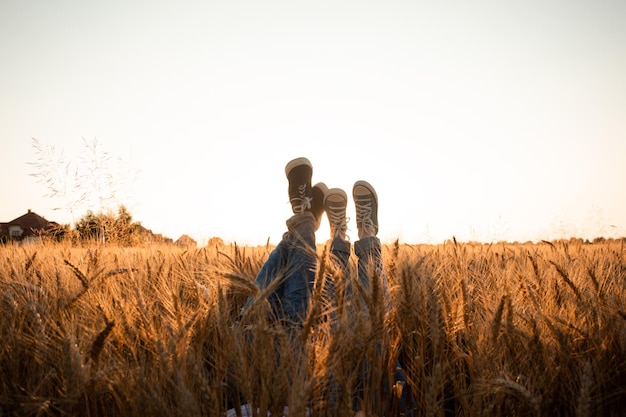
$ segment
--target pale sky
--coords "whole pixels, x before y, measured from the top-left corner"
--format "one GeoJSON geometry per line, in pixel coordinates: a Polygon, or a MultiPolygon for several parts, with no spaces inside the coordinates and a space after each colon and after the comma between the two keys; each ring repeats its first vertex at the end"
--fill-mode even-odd
{"type": "MultiPolygon", "coordinates": [[[[353,182],[366,179],[378,190],[381,240],[432,244],[446,240],[521,241],[571,237],[626,237],[626,2],[621,0],[459,1],[113,1],[109,2],[0,0],[0,123],[2,191],[0,221],[9,221],[31,209],[50,220],[68,224],[72,218],[59,199],[44,197],[48,190],[32,178],[33,138],[62,152],[78,168],[84,140],[97,140],[103,150],[124,162],[111,168],[117,181],[116,196],[144,226],[175,239],[185,233],[202,243],[214,235],[243,244],[278,243],[290,212],[284,166],[290,159],[306,155],[314,165],[313,181],[344,188],[350,196],[353,182]]],[[[349,201],[350,236],[357,240],[353,205],[349,201]]],[[[326,220],[317,237],[320,243],[329,238],[326,220]]],[[[75,217],[99,206],[80,207],[75,217]]]]}

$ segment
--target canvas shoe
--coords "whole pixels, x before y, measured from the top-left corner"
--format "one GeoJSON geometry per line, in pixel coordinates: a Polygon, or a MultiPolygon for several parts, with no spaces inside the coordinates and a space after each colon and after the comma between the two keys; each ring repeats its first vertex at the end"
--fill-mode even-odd
{"type": "Polygon", "coordinates": [[[319,227],[321,222],[321,218],[324,211],[324,202],[325,196],[328,192],[328,188],[323,182],[319,182],[312,187],[312,191],[311,212],[314,216],[316,221],[316,231],[319,227]]]}
{"type": "Polygon", "coordinates": [[[285,172],[289,183],[288,192],[293,212],[295,214],[303,213],[307,211],[311,211],[312,195],[311,179],[312,175],[312,165],[307,158],[301,157],[293,160],[288,163],[285,168],[285,172]]]}
{"type": "Polygon", "coordinates": [[[331,235],[331,239],[337,238],[346,239],[347,223],[346,213],[347,203],[347,195],[341,188],[333,188],[327,191],[324,201],[324,206],[330,225],[331,235]]]}
{"type": "Polygon", "coordinates": [[[360,239],[362,238],[376,236],[378,232],[378,220],[377,216],[378,202],[377,195],[373,187],[367,181],[357,181],[353,187],[353,195],[356,211],[356,219],[358,234],[360,239]]]}

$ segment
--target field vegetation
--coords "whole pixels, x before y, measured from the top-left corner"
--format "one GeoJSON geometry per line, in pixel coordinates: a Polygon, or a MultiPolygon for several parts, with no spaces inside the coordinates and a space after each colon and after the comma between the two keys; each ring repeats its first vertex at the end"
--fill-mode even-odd
{"type": "Polygon", "coordinates": [[[261,415],[280,412],[286,404],[291,415],[352,416],[350,399],[355,367],[362,357],[368,358],[371,385],[365,396],[366,415],[393,415],[397,408],[397,385],[389,390],[388,376],[399,358],[404,368],[415,411],[415,416],[619,416],[626,411],[626,265],[624,240],[586,244],[581,241],[545,242],[534,244],[479,244],[450,242],[440,245],[389,245],[384,247],[385,265],[392,291],[392,315],[383,316],[378,289],[363,293],[364,304],[358,312],[344,308],[340,290],[336,309],[329,311],[322,289],[324,279],[340,279],[324,247],[319,246],[320,267],[312,307],[304,327],[294,335],[266,319],[265,293],[260,293],[252,282],[272,248],[215,245],[187,250],[169,245],[122,247],[95,243],[76,246],[56,242],[0,246],[0,416],[225,416],[227,409],[241,403],[254,403],[261,415]],[[239,310],[249,295],[256,295],[258,300],[242,318],[239,310]],[[331,332],[329,312],[338,318],[331,332]],[[379,401],[391,392],[390,401],[379,401]]]}

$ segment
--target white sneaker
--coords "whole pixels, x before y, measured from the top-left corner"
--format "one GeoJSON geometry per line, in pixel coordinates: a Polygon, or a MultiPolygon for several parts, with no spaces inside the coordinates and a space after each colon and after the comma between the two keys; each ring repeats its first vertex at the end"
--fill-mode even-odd
{"type": "Polygon", "coordinates": [[[347,225],[346,211],[347,205],[347,195],[341,188],[331,188],[326,194],[324,202],[324,207],[329,220],[331,233],[331,239],[339,237],[345,240],[346,239],[347,225]]]}
{"type": "Polygon", "coordinates": [[[373,187],[367,181],[357,181],[353,187],[353,197],[355,202],[356,214],[356,220],[359,239],[369,237],[376,236],[378,232],[378,220],[377,216],[378,202],[377,194],[373,187]]]}

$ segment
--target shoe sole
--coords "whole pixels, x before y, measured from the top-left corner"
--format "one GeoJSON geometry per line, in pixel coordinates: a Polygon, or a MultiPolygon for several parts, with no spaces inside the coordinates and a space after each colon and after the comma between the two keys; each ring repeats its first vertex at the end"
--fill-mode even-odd
{"type": "Polygon", "coordinates": [[[323,198],[324,200],[327,194],[328,194],[329,190],[325,183],[321,182],[319,182],[312,187],[312,189],[319,189],[323,196],[323,198]]]}
{"type": "Polygon", "coordinates": [[[324,204],[326,207],[327,201],[331,201],[335,203],[344,202],[345,202],[347,206],[348,197],[347,199],[347,195],[342,189],[336,188],[334,188],[327,191],[325,195],[324,204]]]}
{"type": "Polygon", "coordinates": [[[312,165],[310,161],[305,157],[301,157],[293,160],[288,163],[285,168],[285,173],[288,178],[290,172],[295,168],[299,166],[304,165],[310,167],[312,171],[312,165]]]}
{"type": "Polygon", "coordinates": [[[365,181],[358,181],[354,184],[353,189],[353,197],[371,195],[373,195],[376,202],[377,204],[378,200],[377,193],[372,185],[365,181]],[[362,192],[357,189],[362,188],[366,188],[367,192],[362,192]]]}

